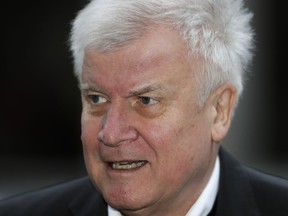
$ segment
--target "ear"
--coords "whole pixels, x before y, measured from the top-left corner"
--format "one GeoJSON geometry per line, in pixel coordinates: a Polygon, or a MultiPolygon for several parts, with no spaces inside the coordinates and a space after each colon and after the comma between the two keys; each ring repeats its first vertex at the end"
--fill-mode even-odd
{"type": "Polygon", "coordinates": [[[224,139],[227,134],[230,127],[231,122],[233,114],[233,112],[236,102],[236,98],[237,94],[236,89],[232,85],[226,84],[216,90],[213,94],[213,99],[214,118],[212,124],[211,133],[212,131],[212,140],[215,142],[219,142],[224,139]]]}

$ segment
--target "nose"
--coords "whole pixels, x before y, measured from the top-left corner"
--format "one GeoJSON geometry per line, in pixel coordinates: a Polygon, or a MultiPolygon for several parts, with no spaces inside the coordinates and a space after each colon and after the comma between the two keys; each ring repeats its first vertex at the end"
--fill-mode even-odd
{"type": "Polygon", "coordinates": [[[97,137],[99,141],[108,146],[115,147],[121,145],[121,144],[126,142],[130,142],[137,139],[138,135],[138,134],[137,130],[133,127],[132,123],[131,114],[129,114],[129,110],[122,108],[119,106],[111,106],[105,115],[103,119],[103,121],[101,129],[99,132],[97,137]]]}

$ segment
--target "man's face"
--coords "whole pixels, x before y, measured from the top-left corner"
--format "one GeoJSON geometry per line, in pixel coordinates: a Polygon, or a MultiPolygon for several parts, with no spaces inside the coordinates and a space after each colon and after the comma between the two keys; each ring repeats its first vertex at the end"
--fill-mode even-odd
{"type": "Polygon", "coordinates": [[[217,151],[216,144],[212,142],[211,133],[211,126],[213,122],[212,109],[209,102],[202,108],[197,107],[197,92],[195,78],[203,69],[203,60],[199,58],[188,58],[186,45],[175,31],[162,27],[147,34],[142,38],[114,52],[102,53],[92,50],[86,51],[83,70],[83,79],[82,100],[83,104],[82,121],[82,137],[85,160],[88,172],[93,182],[109,204],[126,213],[136,211],[149,214],[161,215],[165,210],[177,209],[180,213],[186,212],[197,198],[210,177],[217,151]]]}

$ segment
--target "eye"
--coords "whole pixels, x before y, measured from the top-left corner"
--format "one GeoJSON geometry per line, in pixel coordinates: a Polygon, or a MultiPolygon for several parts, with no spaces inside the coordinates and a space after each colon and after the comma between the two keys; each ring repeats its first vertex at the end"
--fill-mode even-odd
{"type": "Polygon", "coordinates": [[[109,105],[109,98],[105,95],[102,94],[98,92],[92,91],[88,91],[90,92],[83,92],[83,98],[85,102],[83,107],[84,112],[86,112],[90,115],[96,116],[99,117],[103,115],[106,112],[109,105]]]}
{"type": "Polygon", "coordinates": [[[165,103],[163,103],[163,99],[161,98],[153,98],[145,96],[138,96],[137,99],[133,105],[133,107],[137,113],[144,117],[151,118],[157,117],[158,116],[162,114],[165,110],[165,103]]]}
{"type": "Polygon", "coordinates": [[[87,96],[89,100],[92,104],[98,105],[103,104],[107,102],[107,100],[104,96],[93,94],[87,96]]]}
{"type": "Polygon", "coordinates": [[[145,105],[152,105],[157,103],[158,101],[149,97],[140,97],[139,99],[141,103],[143,103],[145,105]]]}

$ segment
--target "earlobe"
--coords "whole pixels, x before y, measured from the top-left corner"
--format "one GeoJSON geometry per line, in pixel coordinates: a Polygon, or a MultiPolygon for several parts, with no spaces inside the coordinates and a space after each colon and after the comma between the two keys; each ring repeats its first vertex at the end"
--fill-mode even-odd
{"type": "Polygon", "coordinates": [[[219,142],[224,139],[230,127],[231,122],[234,108],[235,106],[237,93],[234,87],[230,85],[224,85],[217,89],[214,95],[213,105],[214,113],[215,113],[214,120],[212,123],[212,140],[215,142],[219,142]]]}

